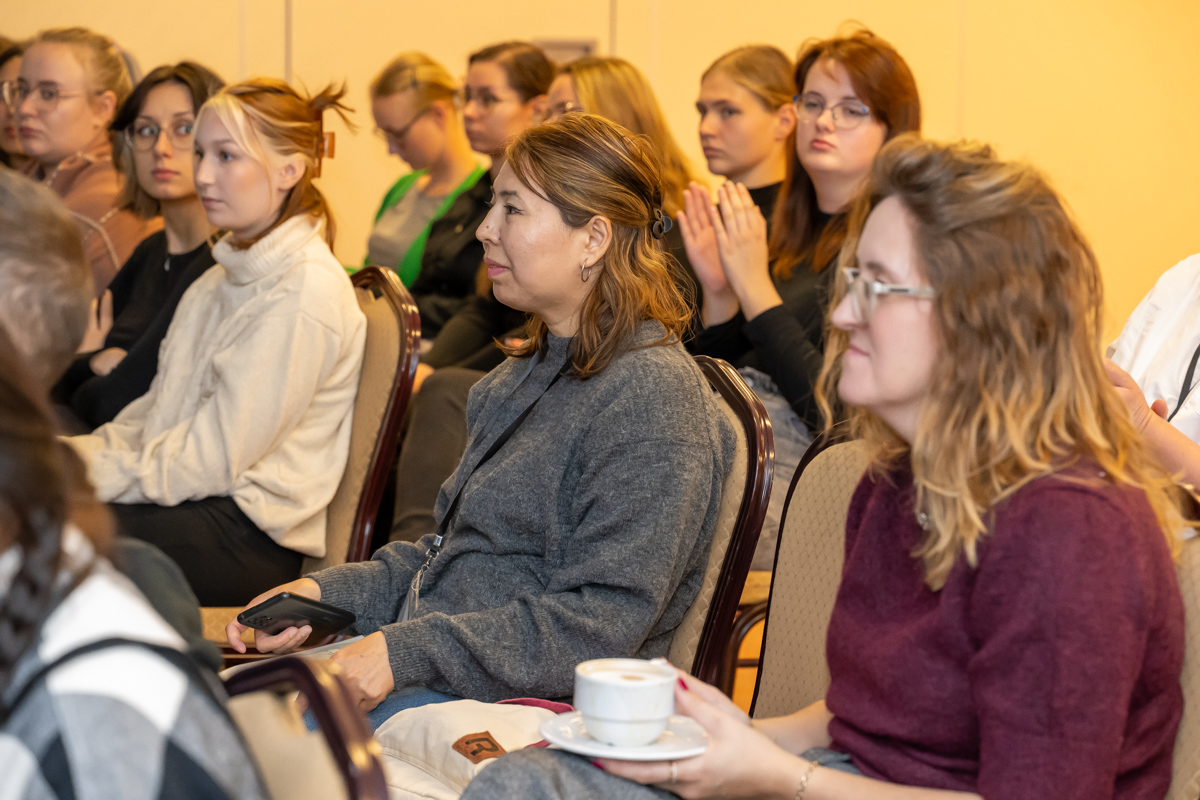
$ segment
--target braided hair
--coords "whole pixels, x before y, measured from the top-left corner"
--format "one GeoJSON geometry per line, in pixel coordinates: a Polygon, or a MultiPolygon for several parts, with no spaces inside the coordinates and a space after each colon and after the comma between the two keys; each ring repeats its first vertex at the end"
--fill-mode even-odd
{"type": "Polygon", "coordinates": [[[67,445],[57,440],[44,391],[38,389],[0,325],[0,553],[14,546],[21,549],[21,564],[6,593],[0,596],[0,694],[8,690],[16,664],[33,647],[40,627],[54,607],[56,582],[61,563],[63,526],[73,515],[91,503],[88,528],[102,543],[108,533],[108,518],[92,499],[82,464],[67,445]]]}

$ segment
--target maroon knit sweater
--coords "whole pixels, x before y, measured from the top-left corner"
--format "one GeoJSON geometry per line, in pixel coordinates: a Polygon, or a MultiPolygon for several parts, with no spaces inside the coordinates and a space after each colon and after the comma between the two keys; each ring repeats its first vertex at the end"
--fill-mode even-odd
{"type": "MultiPolygon", "coordinates": [[[[987,800],[1018,798],[1161,800],[1170,784],[1172,749],[1183,705],[1179,680],[1184,652],[1183,608],[1169,549],[1143,493],[1093,480],[1087,486],[1050,476],[1031,482],[998,506],[973,570],[961,556],[938,593],[924,585],[922,564],[911,556],[924,534],[916,522],[911,471],[905,469],[859,483],[848,511],[845,569],[828,630],[827,655],[832,678],[827,697],[833,748],[850,754],[863,774],[899,784],[977,792],[987,800]]],[[[1091,464],[1063,473],[1095,479],[1099,470],[1091,464]]]]}

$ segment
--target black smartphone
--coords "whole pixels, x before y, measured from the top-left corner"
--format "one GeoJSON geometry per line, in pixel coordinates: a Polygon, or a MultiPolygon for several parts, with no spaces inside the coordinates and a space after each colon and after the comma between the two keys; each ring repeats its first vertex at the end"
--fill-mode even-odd
{"type": "Polygon", "coordinates": [[[284,592],[273,596],[253,607],[244,610],[237,617],[238,623],[272,635],[277,634],[290,627],[298,628],[309,624],[313,629],[307,641],[314,642],[342,631],[356,621],[356,614],[338,607],[288,592],[284,592]]]}

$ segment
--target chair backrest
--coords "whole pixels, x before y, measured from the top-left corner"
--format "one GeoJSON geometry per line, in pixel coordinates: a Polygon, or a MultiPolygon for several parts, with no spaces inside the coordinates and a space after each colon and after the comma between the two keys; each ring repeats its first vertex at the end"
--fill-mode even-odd
{"type": "MultiPolygon", "coordinates": [[[[1175,742],[1171,786],[1166,800],[1196,800],[1200,795],[1200,537],[1184,540],[1182,553],[1177,568],[1178,581],[1184,604],[1186,637],[1185,642],[1185,654],[1181,683],[1184,700],[1184,711],[1175,742]]],[[[1193,520],[1200,519],[1200,505],[1187,493],[1191,508],[1185,509],[1187,518],[1193,520]]]]}
{"type": "Polygon", "coordinates": [[[757,718],[785,715],[824,698],[830,679],[825,657],[826,632],[843,569],[846,516],[851,497],[866,467],[866,456],[859,442],[834,443],[824,434],[815,440],[796,471],[785,504],[764,631],[758,680],[750,713],[757,718]]]}
{"type": "Polygon", "coordinates": [[[774,436],[767,413],[761,402],[736,371],[726,361],[698,355],[695,360],[720,398],[719,404],[732,423],[737,439],[734,461],[724,483],[719,516],[701,591],[676,630],[669,653],[670,661],[679,666],[690,665],[690,674],[713,684],[719,676],[724,654],[724,646],[730,635],[737,608],[758,540],[770,496],[774,462],[774,436]]]}
{"type": "Polygon", "coordinates": [[[244,736],[271,798],[278,800],[386,800],[388,792],[377,743],[373,739],[364,719],[339,679],[319,661],[287,656],[263,661],[229,676],[224,683],[229,696],[228,710],[244,736]],[[288,693],[297,689],[305,696],[319,728],[308,732],[288,693]]]}
{"type": "Polygon", "coordinates": [[[328,510],[326,556],[306,559],[302,570],[306,573],[345,563],[365,560],[369,555],[376,517],[398,441],[406,408],[412,393],[420,341],[420,322],[418,310],[410,295],[393,271],[376,267],[366,267],[351,278],[358,302],[368,322],[363,365],[353,411],[350,450],[345,472],[328,510]]]}

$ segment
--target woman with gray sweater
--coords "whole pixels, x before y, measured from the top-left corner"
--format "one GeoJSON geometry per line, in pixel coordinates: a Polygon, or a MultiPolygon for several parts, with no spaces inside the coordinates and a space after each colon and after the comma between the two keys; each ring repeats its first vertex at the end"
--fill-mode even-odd
{"type": "MultiPolygon", "coordinates": [[[[368,562],[331,568],[276,588],[251,603],[285,590],[338,605],[357,614],[356,632],[365,636],[332,656],[374,727],[402,708],[461,697],[490,701],[522,696],[557,698],[570,695],[575,664],[597,657],[664,656],[675,629],[699,591],[734,446],[734,434],[702,375],[678,341],[688,315],[662,244],[661,185],[657,160],[645,143],[598,116],[576,114],[526,131],[509,146],[506,164],[494,183],[494,206],[478,230],[497,299],[531,314],[527,340],[472,390],[467,408],[469,443],[457,470],[442,487],[436,513],[439,527],[416,543],[391,542],[368,562]]],[[[255,632],[259,651],[288,652],[304,642],[311,630],[306,626],[272,636],[255,632]]],[[[244,629],[235,621],[228,626],[229,641],[239,650],[244,629]]]]}

